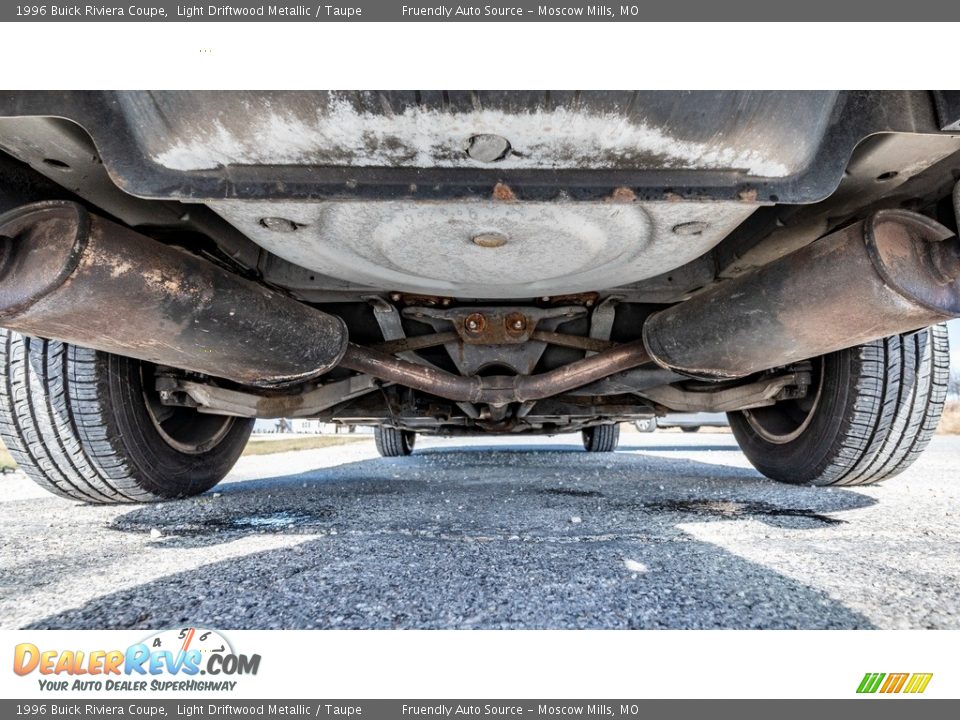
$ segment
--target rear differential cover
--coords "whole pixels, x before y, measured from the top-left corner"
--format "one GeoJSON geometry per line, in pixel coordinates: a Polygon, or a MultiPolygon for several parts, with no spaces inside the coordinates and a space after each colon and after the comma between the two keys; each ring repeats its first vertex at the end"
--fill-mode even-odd
{"type": "Polygon", "coordinates": [[[755,205],[736,202],[521,202],[480,200],[416,201],[345,200],[316,202],[215,201],[210,206],[262,247],[288,261],[324,275],[371,287],[408,292],[495,299],[530,297],[608,289],[659,275],[689,262],[712,248],[755,209],[755,205]]]}

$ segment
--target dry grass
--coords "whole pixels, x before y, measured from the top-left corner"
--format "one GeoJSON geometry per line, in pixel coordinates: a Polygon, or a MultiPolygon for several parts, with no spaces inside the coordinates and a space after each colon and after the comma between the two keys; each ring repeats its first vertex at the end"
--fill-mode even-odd
{"type": "Polygon", "coordinates": [[[938,429],[938,433],[945,434],[960,434],[960,401],[949,401],[946,406],[938,429]]]}
{"type": "MultiPolygon", "coordinates": [[[[347,444],[372,439],[370,435],[333,435],[331,436],[307,436],[278,439],[254,439],[250,440],[244,451],[243,455],[262,455],[301,450],[315,449],[347,444]]],[[[16,463],[0,441],[0,470],[16,468],[16,463]]]]}
{"type": "Polygon", "coordinates": [[[0,441],[0,470],[11,469],[16,469],[16,463],[3,444],[0,441]]]}
{"type": "Polygon", "coordinates": [[[315,449],[341,445],[363,441],[372,441],[372,435],[356,435],[344,434],[342,435],[314,435],[287,437],[280,439],[270,439],[254,438],[249,441],[242,455],[262,455],[294,451],[315,449]]]}

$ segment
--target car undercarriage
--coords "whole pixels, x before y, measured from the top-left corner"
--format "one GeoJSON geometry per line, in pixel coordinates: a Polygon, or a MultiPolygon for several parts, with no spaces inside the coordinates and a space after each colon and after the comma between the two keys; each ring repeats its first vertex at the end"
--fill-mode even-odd
{"type": "Polygon", "coordinates": [[[6,414],[0,433],[32,476],[61,494],[90,501],[159,499],[202,491],[221,478],[255,418],[298,417],[376,426],[383,455],[409,455],[416,435],[582,433],[587,450],[614,450],[618,424],[679,412],[726,412],[745,452],[761,471],[779,480],[818,484],[876,482],[905,468],[929,440],[943,404],[947,366],[944,321],[960,315],[960,259],[955,200],[960,168],[960,92],[452,92],[189,92],[25,92],[0,94],[0,320],[6,334],[6,414]],[[185,480],[170,487],[158,473],[147,482],[136,449],[91,449],[113,430],[142,426],[158,437],[138,442],[170,451],[170,473],[185,480]],[[120,418],[101,402],[90,433],[69,430],[101,391],[138,407],[120,418]],[[115,479],[103,457],[136,456],[115,479]],[[40,413],[17,405],[29,393],[43,395],[40,413]],[[26,440],[33,421],[57,443],[26,440]],[[59,468],[69,455],[85,486],[59,468]]]}

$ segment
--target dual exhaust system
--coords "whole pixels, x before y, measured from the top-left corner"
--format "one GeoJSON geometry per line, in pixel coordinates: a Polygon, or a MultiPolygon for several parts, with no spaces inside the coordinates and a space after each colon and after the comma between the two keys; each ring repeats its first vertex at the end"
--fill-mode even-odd
{"type": "Polygon", "coordinates": [[[689,377],[737,378],[895,334],[914,331],[960,315],[960,240],[943,226],[923,216],[900,210],[883,210],[765,266],[650,316],[642,328],[642,338],[536,376],[467,377],[412,363],[349,343],[347,327],[340,318],[296,301],[201,258],[91,214],[74,202],[44,202],[21,207],[0,216],[0,327],[260,387],[280,387],[314,379],[339,366],[455,401],[498,405],[542,399],[580,388],[619,372],[652,363],[689,377]]]}

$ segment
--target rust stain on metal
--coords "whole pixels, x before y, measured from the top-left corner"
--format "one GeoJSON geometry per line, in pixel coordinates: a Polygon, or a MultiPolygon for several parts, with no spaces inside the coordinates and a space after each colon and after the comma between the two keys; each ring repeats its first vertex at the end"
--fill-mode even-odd
{"type": "Polygon", "coordinates": [[[481,247],[492,248],[500,247],[507,243],[507,237],[501,233],[493,232],[486,232],[475,235],[472,240],[475,244],[481,247]]]}
{"type": "Polygon", "coordinates": [[[744,189],[739,192],[738,195],[739,200],[743,202],[757,202],[758,197],[758,193],[756,189],[744,189]]]}
{"type": "Polygon", "coordinates": [[[557,305],[583,305],[587,307],[591,307],[595,304],[599,297],[598,292],[588,292],[548,297],[544,297],[540,299],[540,304],[557,305]]]}
{"type": "Polygon", "coordinates": [[[627,187],[617,187],[608,199],[609,202],[622,203],[628,203],[636,201],[636,193],[631,189],[627,187]]]}
{"type": "Polygon", "coordinates": [[[165,273],[161,270],[150,269],[142,273],[143,280],[150,286],[154,288],[165,292],[172,296],[178,296],[181,291],[181,286],[178,278],[165,273]]]}
{"type": "Polygon", "coordinates": [[[507,185],[499,181],[494,187],[492,196],[494,200],[506,202],[512,202],[518,200],[512,189],[507,185]]]}
{"type": "Polygon", "coordinates": [[[447,306],[451,305],[451,298],[428,295],[392,293],[390,297],[396,302],[401,302],[407,306],[424,306],[428,307],[447,306]]]}

